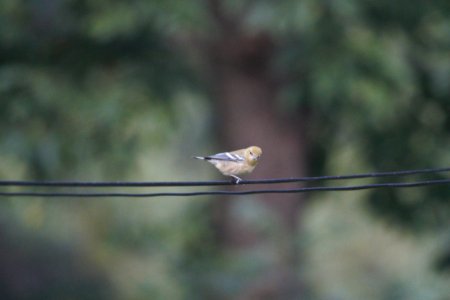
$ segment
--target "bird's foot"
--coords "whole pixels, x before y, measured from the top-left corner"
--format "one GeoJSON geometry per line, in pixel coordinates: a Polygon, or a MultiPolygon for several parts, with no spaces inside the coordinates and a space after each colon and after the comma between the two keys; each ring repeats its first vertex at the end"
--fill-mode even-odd
{"type": "Polygon", "coordinates": [[[233,175],[231,175],[232,177],[232,181],[234,184],[238,184],[243,180],[237,176],[233,175]]]}

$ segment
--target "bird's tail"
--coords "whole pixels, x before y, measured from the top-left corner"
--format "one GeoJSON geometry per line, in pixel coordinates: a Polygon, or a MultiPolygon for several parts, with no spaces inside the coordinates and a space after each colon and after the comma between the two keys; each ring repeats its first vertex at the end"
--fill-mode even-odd
{"type": "Polygon", "coordinates": [[[193,156],[193,158],[201,160],[205,160],[206,158],[205,157],[197,156],[193,156]]]}

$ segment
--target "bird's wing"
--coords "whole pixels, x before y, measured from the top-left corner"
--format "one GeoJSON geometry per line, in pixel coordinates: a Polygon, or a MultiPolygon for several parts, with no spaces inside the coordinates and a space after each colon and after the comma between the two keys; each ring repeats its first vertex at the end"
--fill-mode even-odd
{"type": "Polygon", "coordinates": [[[226,161],[239,162],[244,161],[244,157],[241,156],[237,154],[229,152],[222,152],[224,153],[220,153],[205,157],[205,159],[210,160],[217,160],[226,161]]]}

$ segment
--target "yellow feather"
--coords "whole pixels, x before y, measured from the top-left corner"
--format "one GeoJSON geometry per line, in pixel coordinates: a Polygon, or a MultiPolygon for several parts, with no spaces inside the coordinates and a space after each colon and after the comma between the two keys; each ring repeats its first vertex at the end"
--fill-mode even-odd
{"type": "Polygon", "coordinates": [[[245,158],[243,161],[234,161],[212,160],[207,160],[212,164],[224,175],[234,177],[240,180],[236,175],[246,174],[252,172],[256,166],[261,155],[262,155],[262,151],[260,147],[253,146],[243,149],[236,150],[229,153],[238,155],[245,158]]]}

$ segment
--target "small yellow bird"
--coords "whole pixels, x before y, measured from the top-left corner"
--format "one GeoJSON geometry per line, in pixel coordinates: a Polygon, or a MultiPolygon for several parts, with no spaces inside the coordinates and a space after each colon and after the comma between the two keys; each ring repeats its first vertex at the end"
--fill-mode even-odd
{"type": "Polygon", "coordinates": [[[257,164],[259,159],[262,154],[261,148],[256,146],[249,146],[251,147],[230,152],[225,152],[203,157],[199,156],[194,157],[194,158],[207,161],[214,165],[222,174],[226,176],[230,176],[236,179],[236,184],[243,180],[236,175],[244,174],[252,172],[257,164]]]}

